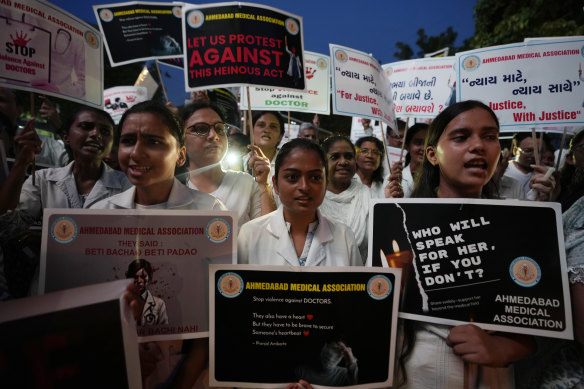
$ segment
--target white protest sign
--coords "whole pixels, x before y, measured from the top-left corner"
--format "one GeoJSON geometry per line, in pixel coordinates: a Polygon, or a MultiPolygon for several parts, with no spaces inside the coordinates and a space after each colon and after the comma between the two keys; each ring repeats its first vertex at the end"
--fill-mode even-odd
{"type": "Polygon", "coordinates": [[[380,119],[394,128],[395,115],[390,86],[378,61],[370,55],[353,49],[333,44],[330,44],[333,82],[332,94],[333,98],[333,113],[342,115],[357,116],[374,119],[380,119]]]}
{"type": "MultiPolygon", "coordinates": [[[[286,110],[302,112],[319,113],[328,115],[330,112],[330,102],[329,98],[330,82],[330,75],[329,68],[330,60],[328,56],[316,53],[304,51],[305,63],[305,76],[307,88],[307,92],[286,89],[250,87],[249,92],[252,110],[270,110],[277,111],[286,110]]],[[[241,106],[244,110],[248,108],[247,94],[245,90],[241,92],[242,99],[241,106]]]]}
{"type": "Polygon", "coordinates": [[[0,5],[0,23],[2,33],[0,47],[0,85],[10,88],[27,90],[73,101],[82,104],[101,108],[103,104],[102,38],[98,30],[63,10],[49,3],[36,0],[23,0],[18,2],[14,1],[2,1],[0,5]]]}
{"type": "Polygon", "coordinates": [[[383,65],[383,69],[391,84],[392,96],[395,107],[397,117],[418,117],[433,118],[447,106],[456,86],[456,75],[454,71],[455,57],[447,57],[445,58],[427,58],[397,62],[383,65]]]}
{"type": "MultiPolygon", "coordinates": [[[[373,132],[371,133],[366,132],[362,122],[362,118],[358,117],[353,117],[351,127],[350,140],[354,143],[360,138],[367,136],[374,136],[383,142],[383,135],[379,126],[379,123],[374,121],[369,124],[373,132]]],[[[387,130],[386,125],[384,127],[384,134],[387,130]]]]}
{"type": "Polygon", "coordinates": [[[457,55],[458,76],[457,101],[473,99],[480,100],[489,105],[498,116],[502,131],[515,131],[516,127],[527,126],[559,125],[566,126],[584,124],[584,76],[582,72],[584,60],[584,39],[579,38],[569,41],[541,41],[490,47],[459,53],[457,55]]]}
{"type": "Polygon", "coordinates": [[[125,86],[120,86],[118,87],[109,88],[104,91],[105,112],[108,112],[116,124],[118,124],[124,112],[134,105],[140,102],[146,101],[148,98],[147,87],[125,86]]]}

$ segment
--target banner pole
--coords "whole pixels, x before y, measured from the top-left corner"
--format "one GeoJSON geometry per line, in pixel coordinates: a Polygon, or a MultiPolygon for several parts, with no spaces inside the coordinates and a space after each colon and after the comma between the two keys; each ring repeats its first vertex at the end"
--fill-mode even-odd
{"type": "MultiPolygon", "coordinates": [[[[30,96],[30,114],[31,118],[35,116],[35,93],[31,91],[30,96]]],[[[36,166],[36,155],[32,162],[31,170],[32,176],[32,185],[35,186],[36,166]]],[[[36,124],[33,129],[36,131],[36,124]]]]}
{"type": "Polygon", "coordinates": [[[155,64],[158,74],[159,78],[162,88],[165,100],[167,101],[165,102],[169,102],[169,101],[166,90],[161,72],[159,67],[158,60],[155,60],[155,64]]]}
{"type": "MultiPolygon", "coordinates": [[[[407,117],[406,120],[405,128],[404,133],[402,140],[402,143],[400,153],[400,157],[399,161],[401,164],[403,157],[403,153],[405,145],[405,141],[409,125],[409,117],[407,117]]],[[[399,134],[399,131],[398,132],[399,134]]]]}
{"type": "Polygon", "coordinates": [[[567,134],[567,127],[564,127],[563,130],[563,134],[561,139],[560,150],[559,148],[558,158],[556,162],[555,169],[557,172],[559,169],[560,162],[561,160],[562,154],[565,144],[565,142],[567,134]]]}
{"type": "Polygon", "coordinates": [[[540,159],[539,146],[536,132],[535,128],[532,128],[531,131],[532,133],[532,137],[534,145],[534,152],[536,165],[540,165],[540,159]]]}

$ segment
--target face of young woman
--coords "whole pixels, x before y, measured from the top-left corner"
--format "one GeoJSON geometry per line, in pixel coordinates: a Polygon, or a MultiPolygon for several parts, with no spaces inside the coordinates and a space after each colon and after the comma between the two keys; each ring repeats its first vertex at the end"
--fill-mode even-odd
{"type": "Polygon", "coordinates": [[[263,150],[275,150],[281,139],[280,126],[279,122],[273,114],[268,113],[261,116],[256,122],[254,126],[254,143],[263,150]]]}
{"type": "Polygon", "coordinates": [[[475,108],[458,115],[448,124],[439,139],[436,147],[429,146],[426,152],[430,163],[440,168],[440,182],[438,190],[439,197],[480,197],[483,186],[487,184],[494,172],[500,155],[500,146],[498,138],[499,131],[495,121],[485,109],[475,108]]]}
{"type": "Polygon", "coordinates": [[[126,174],[131,183],[138,187],[146,188],[157,184],[173,182],[175,168],[183,164],[185,159],[185,147],[179,147],[177,139],[170,133],[168,126],[156,115],[151,113],[135,113],[129,115],[125,120],[121,131],[118,157],[121,168],[126,174]]]}
{"type": "Polygon", "coordinates": [[[71,149],[75,158],[80,158],[88,160],[102,160],[110,153],[113,143],[113,125],[106,118],[91,111],[80,111],[75,120],[64,137],[64,141],[71,149]]]}
{"type": "Polygon", "coordinates": [[[284,208],[284,212],[288,215],[314,215],[324,198],[326,190],[326,183],[325,168],[319,156],[315,151],[298,148],[291,151],[285,158],[278,172],[278,179],[274,181],[274,187],[284,208]]]}
{"type": "Polygon", "coordinates": [[[329,185],[334,187],[339,186],[341,187],[350,185],[351,180],[356,171],[356,165],[354,149],[352,148],[350,144],[341,140],[332,144],[327,154],[329,174],[329,185]]]}
{"type": "Polygon", "coordinates": [[[408,146],[408,152],[410,156],[411,160],[411,164],[416,166],[421,166],[424,156],[424,143],[427,132],[427,130],[420,130],[413,136],[408,146]]]}
{"type": "Polygon", "coordinates": [[[227,149],[227,135],[225,132],[218,134],[213,125],[221,122],[221,118],[214,110],[207,108],[197,110],[185,123],[186,131],[186,147],[187,153],[191,166],[198,168],[217,163],[222,159],[227,149]],[[211,125],[209,133],[205,136],[195,134],[190,128],[199,123],[203,123],[211,125]]]}
{"type": "Polygon", "coordinates": [[[134,277],[134,283],[138,289],[140,294],[144,293],[146,289],[149,282],[149,277],[147,272],[144,268],[140,268],[136,273],[134,277]]]}
{"type": "Polygon", "coordinates": [[[359,149],[357,156],[356,163],[360,171],[368,172],[372,172],[376,170],[379,166],[381,162],[381,152],[375,143],[366,141],[362,143],[359,149]]]}

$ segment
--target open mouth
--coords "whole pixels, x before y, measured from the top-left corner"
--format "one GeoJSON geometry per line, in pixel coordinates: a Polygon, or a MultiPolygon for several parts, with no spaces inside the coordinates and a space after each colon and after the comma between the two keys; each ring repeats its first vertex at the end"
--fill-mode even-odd
{"type": "Polygon", "coordinates": [[[139,173],[144,173],[148,172],[153,169],[152,168],[148,166],[144,166],[134,165],[128,167],[134,172],[139,173]]]}
{"type": "Polygon", "coordinates": [[[95,148],[93,149],[99,150],[103,150],[104,148],[105,147],[101,144],[93,142],[86,142],[85,144],[84,142],[84,147],[95,148]]]}
{"type": "Polygon", "coordinates": [[[465,168],[486,170],[488,165],[486,161],[482,159],[472,159],[474,160],[467,161],[464,165],[465,168]]]}

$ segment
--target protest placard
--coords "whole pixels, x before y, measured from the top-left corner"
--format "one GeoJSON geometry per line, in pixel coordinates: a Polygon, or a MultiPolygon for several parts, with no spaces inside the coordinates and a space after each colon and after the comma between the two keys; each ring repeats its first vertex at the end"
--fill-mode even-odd
{"type": "Polygon", "coordinates": [[[558,203],[549,203],[491,200],[449,199],[404,199],[379,201],[372,206],[370,249],[368,262],[374,266],[385,265],[404,268],[404,283],[400,306],[400,317],[428,322],[454,325],[470,322],[486,329],[567,339],[573,339],[571,311],[560,208],[558,203]]]}
{"type": "Polygon", "coordinates": [[[2,302],[0,313],[0,359],[2,363],[0,378],[3,387],[9,388],[40,387],[111,387],[113,383],[120,388],[141,388],[140,369],[136,334],[129,306],[122,297],[128,281],[124,280],[78,288],[37,296],[2,302]]]}
{"type": "Polygon", "coordinates": [[[332,66],[333,83],[332,87],[333,105],[333,113],[342,115],[357,116],[381,120],[394,129],[395,117],[394,104],[392,98],[391,86],[378,61],[370,55],[353,49],[329,43],[332,66]]]}
{"type": "Polygon", "coordinates": [[[279,387],[302,378],[319,387],[373,388],[391,386],[393,374],[395,340],[399,283],[399,272],[393,269],[354,267],[290,267],[239,265],[211,265],[209,278],[210,314],[210,386],[265,387],[279,387]],[[323,353],[335,362],[326,366],[328,358],[320,364],[323,353]]]}
{"type": "Polygon", "coordinates": [[[99,108],[103,107],[103,99],[102,40],[99,31],[72,15],[49,3],[36,0],[23,0],[18,2],[12,1],[4,1],[0,3],[0,24],[2,28],[2,39],[0,53],[0,85],[9,88],[26,90],[56,97],[99,108]]]}
{"type": "Polygon", "coordinates": [[[185,58],[185,85],[188,90],[225,86],[245,85],[252,86],[269,86],[290,89],[305,90],[302,18],[298,16],[270,7],[249,3],[232,2],[201,5],[184,5],[183,34],[185,58]]]}
{"type": "MultiPolygon", "coordinates": [[[[330,88],[329,57],[321,54],[305,51],[304,54],[304,69],[307,88],[307,92],[272,88],[260,88],[256,87],[250,88],[251,110],[269,110],[278,111],[285,110],[303,112],[319,113],[328,115],[330,112],[330,101],[329,97],[330,88]]],[[[242,92],[242,102],[241,103],[242,109],[248,109],[247,94],[242,92]]]]}
{"type": "Polygon", "coordinates": [[[444,58],[428,58],[403,61],[383,65],[383,69],[391,84],[392,96],[395,107],[396,116],[403,117],[433,118],[448,106],[456,86],[456,74],[454,70],[455,57],[448,57],[444,58]]]}
{"type": "Polygon", "coordinates": [[[208,267],[210,263],[233,263],[235,259],[235,237],[237,233],[234,222],[235,213],[225,211],[209,212],[205,211],[137,210],[107,210],[47,209],[43,218],[43,232],[39,290],[47,292],[130,277],[134,278],[146,302],[142,315],[142,323],[138,330],[139,336],[150,340],[162,340],[203,337],[208,335],[208,267]],[[143,266],[148,276],[146,283],[140,281],[138,272],[143,266]]]}
{"type": "Polygon", "coordinates": [[[572,40],[548,41],[531,41],[522,43],[490,47],[465,52],[457,53],[458,78],[457,83],[457,101],[473,99],[479,100],[490,106],[498,116],[501,126],[501,131],[514,131],[519,127],[529,127],[549,125],[584,125],[584,75],[582,71],[584,59],[584,39],[577,37],[572,40]]]}
{"type": "Polygon", "coordinates": [[[104,108],[106,112],[108,112],[116,124],[118,124],[124,112],[137,103],[148,100],[147,88],[134,86],[120,86],[118,87],[109,88],[104,91],[104,99],[105,103],[104,108]]]}
{"type": "Polygon", "coordinates": [[[182,17],[182,3],[178,2],[165,3],[161,2],[135,2],[128,2],[99,5],[94,5],[93,8],[100,30],[104,36],[106,48],[111,65],[116,66],[158,58],[169,58],[182,56],[183,52],[182,31],[181,21],[182,17]]]}

